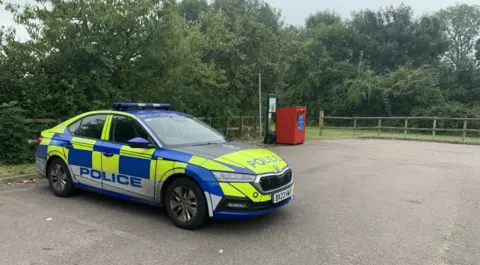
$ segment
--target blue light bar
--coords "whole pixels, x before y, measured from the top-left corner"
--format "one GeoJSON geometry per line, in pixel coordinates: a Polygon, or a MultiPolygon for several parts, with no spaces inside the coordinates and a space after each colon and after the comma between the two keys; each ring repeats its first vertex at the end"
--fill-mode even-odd
{"type": "Polygon", "coordinates": [[[113,104],[113,109],[116,110],[122,110],[138,108],[139,109],[157,109],[168,110],[170,106],[170,104],[160,103],[139,103],[121,102],[117,102],[113,104]]]}

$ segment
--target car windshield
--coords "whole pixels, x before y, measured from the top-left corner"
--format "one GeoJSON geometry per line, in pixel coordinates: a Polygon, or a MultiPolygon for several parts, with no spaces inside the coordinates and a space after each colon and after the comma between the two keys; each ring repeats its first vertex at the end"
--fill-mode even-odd
{"type": "Polygon", "coordinates": [[[227,141],[225,137],[214,129],[201,121],[195,118],[179,116],[163,116],[161,117],[155,117],[145,118],[144,121],[149,128],[157,135],[164,144],[171,147],[178,146],[185,146],[200,145],[216,143],[223,143],[227,141]]]}

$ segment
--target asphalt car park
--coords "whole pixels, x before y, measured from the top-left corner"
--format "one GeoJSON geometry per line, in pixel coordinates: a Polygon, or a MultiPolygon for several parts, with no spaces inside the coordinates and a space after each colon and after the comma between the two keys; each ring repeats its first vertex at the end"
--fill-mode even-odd
{"type": "Polygon", "coordinates": [[[0,264],[248,264],[475,264],[480,260],[480,186],[479,168],[480,147],[476,146],[384,140],[323,140],[310,141],[298,146],[279,146],[270,148],[286,159],[294,173],[296,199],[291,204],[269,214],[249,220],[229,221],[216,221],[199,230],[190,231],[177,228],[161,209],[86,192],[67,198],[54,197],[45,180],[35,184],[4,185],[0,187],[0,264]]]}

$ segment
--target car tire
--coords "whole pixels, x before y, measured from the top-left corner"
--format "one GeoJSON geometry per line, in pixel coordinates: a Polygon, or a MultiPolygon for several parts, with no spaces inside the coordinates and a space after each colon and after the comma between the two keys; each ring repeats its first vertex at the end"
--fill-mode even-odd
{"type": "Polygon", "coordinates": [[[204,224],[207,218],[207,209],[206,200],[203,192],[197,183],[185,177],[174,180],[166,189],[165,199],[164,203],[166,211],[176,226],[183,229],[192,230],[199,228],[204,224]]]}
{"type": "Polygon", "coordinates": [[[59,197],[68,197],[74,194],[75,188],[73,184],[71,175],[68,167],[62,159],[58,158],[54,158],[49,164],[47,171],[47,177],[49,184],[50,188],[54,194],[59,197]]]}

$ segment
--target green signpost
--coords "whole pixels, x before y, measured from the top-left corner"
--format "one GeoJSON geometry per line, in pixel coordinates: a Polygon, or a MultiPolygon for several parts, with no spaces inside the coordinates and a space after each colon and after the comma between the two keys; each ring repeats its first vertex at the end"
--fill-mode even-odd
{"type": "Polygon", "coordinates": [[[270,124],[273,112],[274,113],[276,113],[277,105],[277,96],[275,92],[269,92],[267,96],[267,112],[266,110],[267,115],[265,115],[265,122],[264,139],[264,143],[274,143],[275,141],[275,134],[271,133],[270,124]]]}

